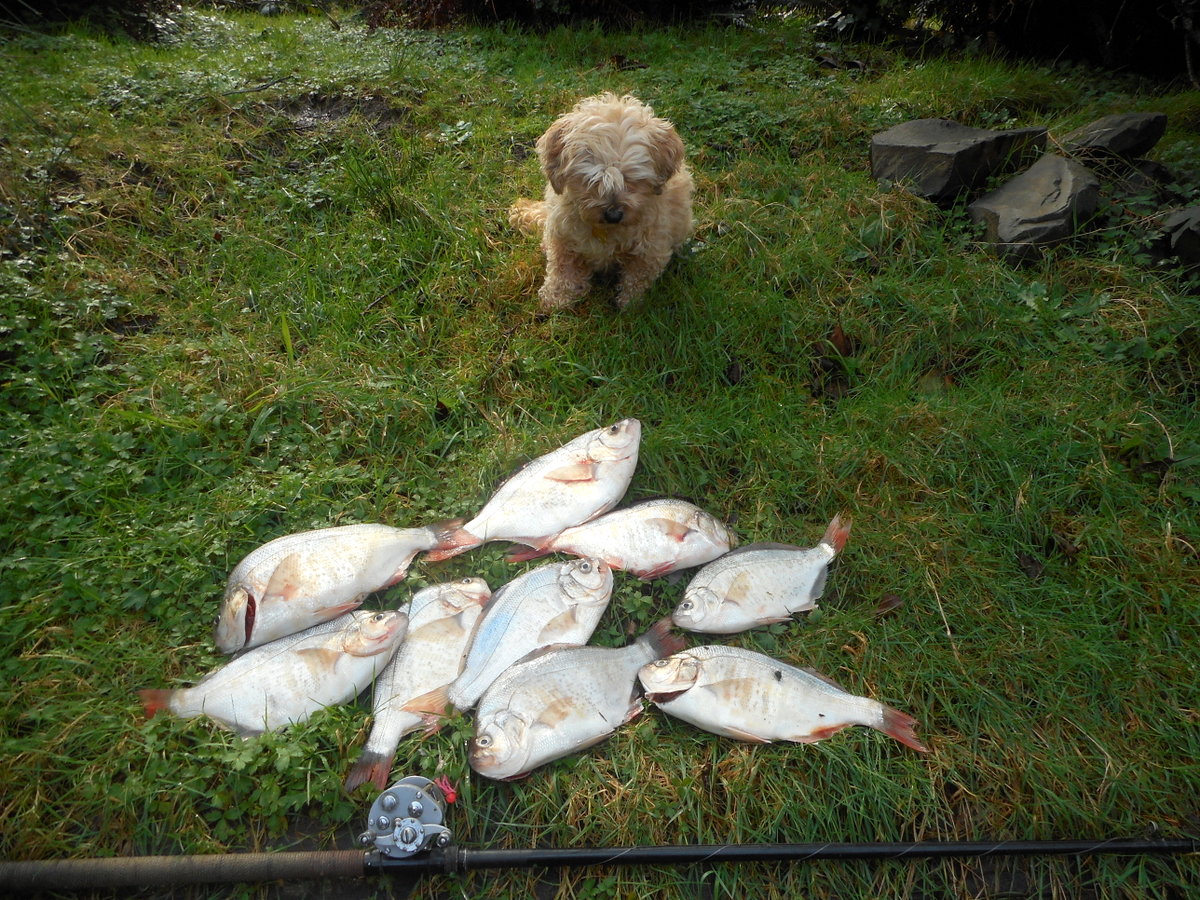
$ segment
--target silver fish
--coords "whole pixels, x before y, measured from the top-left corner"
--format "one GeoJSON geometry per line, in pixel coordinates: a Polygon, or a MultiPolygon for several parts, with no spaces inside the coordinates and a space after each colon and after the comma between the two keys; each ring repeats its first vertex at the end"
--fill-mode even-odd
{"type": "Polygon", "coordinates": [[[670,633],[670,620],[664,619],[632,644],[622,648],[581,647],[548,649],[511,666],[485,691],[477,708],[475,734],[468,753],[471,768],[488,778],[506,780],[520,777],[538,766],[600,742],[643,710],[636,686],[636,673],[645,663],[682,648],[684,639],[670,633]]]}
{"type": "Polygon", "coordinates": [[[258,646],[299,631],[357,608],[368,594],[401,581],[417,553],[442,546],[461,523],[461,519],[432,526],[402,529],[380,524],[360,524],[307,531],[277,538],[255,549],[235,567],[228,580],[214,635],[217,648],[226,654],[258,646]]]}
{"type": "Polygon", "coordinates": [[[820,543],[815,547],[806,549],[783,544],[761,543],[741,547],[704,566],[693,577],[672,617],[678,627],[697,632],[720,634],[736,633],[761,625],[787,621],[793,614],[813,609],[824,590],[829,564],[845,545],[851,529],[851,521],[839,515],[831,521],[820,543]]]}
{"type": "Polygon", "coordinates": [[[393,659],[378,677],[375,684],[372,728],[361,755],[350,771],[345,786],[349,792],[368,780],[382,791],[387,785],[396,748],[405,735],[422,728],[429,734],[441,727],[433,712],[415,712],[405,708],[410,701],[436,688],[447,686],[462,672],[467,647],[492,591],[482,578],[465,578],[455,582],[431,586],[415,593],[408,606],[409,624],[407,635],[393,659]]]}
{"type": "Polygon", "coordinates": [[[624,494],[632,478],[638,457],[641,427],[637,419],[627,418],[612,425],[585,433],[557,449],[530,462],[504,482],[480,512],[462,527],[452,539],[453,546],[430,553],[429,561],[446,559],[489,541],[505,540],[534,545],[567,528],[590,520],[614,507],[624,494]]]}
{"type": "Polygon", "coordinates": [[[664,711],[707,731],[744,741],[766,743],[782,740],[804,743],[820,741],[851,725],[864,725],[883,732],[918,751],[928,751],[915,734],[913,718],[872,699],[853,695],[819,674],[783,663],[756,652],[729,646],[705,646],[691,648],[643,666],[637,674],[649,700],[664,711]]]}
{"type": "Polygon", "coordinates": [[[363,691],[390,660],[407,629],[408,617],[398,610],[379,612],[357,611],[245,652],[207,675],[193,687],[174,690],[147,690],[139,692],[148,715],[165,710],[185,719],[205,715],[220,725],[247,737],[306,720],[314,711],[347,702],[363,691]]]}
{"type": "Polygon", "coordinates": [[[527,550],[514,548],[505,558],[511,562],[522,562],[555,552],[605,559],[613,568],[631,572],[642,580],[650,580],[678,570],[705,564],[729,552],[737,541],[727,526],[700,508],[683,500],[666,498],[647,500],[608,513],[584,524],[568,528],[527,550]]]}
{"type": "Polygon", "coordinates": [[[461,711],[472,707],[486,688],[510,665],[533,651],[552,644],[582,645],[588,641],[611,598],[613,579],[611,568],[600,559],[578,559],[539,567],[513,580],[496,591],[472,639],[464,671],[447,691],[448,700],[461,711]]]}

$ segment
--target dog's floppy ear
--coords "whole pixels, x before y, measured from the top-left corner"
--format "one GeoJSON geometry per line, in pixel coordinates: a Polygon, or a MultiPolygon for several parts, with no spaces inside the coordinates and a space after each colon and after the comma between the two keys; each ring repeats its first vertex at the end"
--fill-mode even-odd
{"type": "Polygon", "coordinates": [[[654,157],[653,162],[656,176],[664,183],[677,171],[683,162],[685,155],[685,149],[682,141],[678,134],[668,121],[660,120],[661,124],[655,131],[653,141],[654,157]]]}
{"type": "Polygon", "coordinates": [[[545,176],[557,194],[565,191],[565,180],[564,175],[565,163],[564,156],[566,136],[570,128],[570,122],[564,117],[556,121],[538,140],[536,146],[545,176]]]}

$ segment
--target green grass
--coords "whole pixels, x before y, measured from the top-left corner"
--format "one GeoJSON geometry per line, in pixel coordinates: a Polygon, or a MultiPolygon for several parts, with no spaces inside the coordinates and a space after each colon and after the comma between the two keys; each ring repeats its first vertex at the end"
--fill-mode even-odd
{"type": "MultiPolygon", "coordinates": [[[[1067,838],[1195,834],[1200,775],[1196,690],[1200,525],[1200,299],[1184,279],[1143,259],[1135,230],[1104,223],[1023,270],[991,258],[959,215],[874,184],[866,170],[869,135],[912,116],[950,116],[979,127],[1047,125],[1055,135],[1111,111],[1166,109],[1172,124],[1156,152],[1195,198],[1200,181],[1200,95],[1096,74],[973,58],[915,60],[889,48],[844,47],[864,68],[825,70],[803,21],[765,21],[756,29],[365,32],[351,21],[186,12],[170,45],[142,46],[81,30],[10,37],[0,61],[0,367],[0,476],[6,513],[0,525],[0,755],[8,770],[0,805],[0,856],[27,859],[351,845],[372,799],[340,785],[367,732],[369,701],[323,712],[301,727],[245,743],[200,721],[143,720],[135,690],[191,683],[219,662],[209,635],[227,572],[254,546],[287,532],[366,520],[412,525],[476,511],[509,469],[583,431],[631,414],[644,422],[642,457],[629,496],[683,495],[732,522],[742,539],[813,544],[839,509],[854,516],[854,531],[818,613],[729,640],[814,668],[915,716],[932,753],[921,757],[876,732],[855,728],[817,746],[737,745],[649,711],[605,744],[506,785],[469,775],[462,716],[429,740],[404,742],[396,770],[460,781],[463,797],[449,819],[464,846],[1067,838]],[[542,191],[531,143],[577,97],[604,89],[635,92],[679,125],[696,175],[696,239],[638,308],[616,315],[603,288],[566,315],[537,319],[540,250],[506,224],[509,202],[542,191]],[[883,617],[875,609],[890,594],[903,604],[883,617]]],[[[815,863],[470,875],[424,882],[418,896],[703,897],[976,896],[985,870],[975,863],[815,863]]],[[[1021,860],[1011,865],[1042,896],[1184,897],[1200,883],[1194,859],[1021,860]]],[[[595,640],[616,645],[673,609],[687,580],[643,585],[622,577],[595,640]]],[[[439,566],[418,563],[408,581],[367,602],[390,605],[425,583],[480,573],[496,588],[519,572],[491,545],[439,566]]]]}

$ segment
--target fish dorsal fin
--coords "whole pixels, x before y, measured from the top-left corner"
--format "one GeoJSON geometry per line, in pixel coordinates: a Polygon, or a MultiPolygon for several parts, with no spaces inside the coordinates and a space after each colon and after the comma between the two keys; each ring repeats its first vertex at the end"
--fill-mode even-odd
{"type": "Polygon", "coordinates": [[[844,686],[831,677],[810,667],[801,667],[800,670],[837,689],[845,693],[850,693],[844,686]]]}
{"type": "Polygon", "coordinates": [[[754,551],[771,550],[801,551],[807,549],[799,546],[784,543],[774,542],[759,542],[751,544],[743,545],[730,551],[721,558],[728,558],[754,551]]]}
{"type": "Polygon", "coordinates": [[[574,649],[579,646],[576,644],[560,642],[539,647],[529,652],[513,663],[513,665],[528,662],[546,655],[552,652],[567,649],[574,649]]]}
{"type": "Polygon", "coordinates": [[[566,483],[581,483],[595,480],[595,464],[591,462],[574,462],[548,471],[544,476],[548,480],[566,483]]]}
{"type": "Polygon", "coordinates": [[[288,601],[293,599],[297,591],[297,586],[303,576],[303,566],[299,554],[288,554],[275,568],[264,590],[263,599],[270,598],[276,598],[288,601]]]}

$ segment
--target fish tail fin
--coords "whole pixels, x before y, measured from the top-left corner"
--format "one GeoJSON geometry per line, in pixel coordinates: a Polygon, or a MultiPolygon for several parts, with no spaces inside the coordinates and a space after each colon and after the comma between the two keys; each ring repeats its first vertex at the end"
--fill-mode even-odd
{"type": "Polygon", "coordinates": [[[149,718],[160,712],[169,711],[169,704],[173,691],[168,689],[148,689],[137,691],[142,702],[145,714],[149,718]]]}
{"type": "Polygon", "coordinates": [[[919,752],[929,752],[927,747],[919,740],[914,729],[917,723],[916,719],[893,708],[885,706],[883,713],[883,723],[876,728],[884,733],[919,752]]]}
{"type": "Polygon", "coordinates": [[[356,788],[365,783],[370,782],[379,790],[385,789],[390,775],[395,754],[386,755],[367,750],[364,750],[348,774],[345,784],[345,789],[347,793],[353,792],[356,788]]]}
{"type": "Polygon", "coordinates": [[[852,520],[849,516],[842,513],[837,513],[829,524],[821,542],[830,546],[836,554],[841,552],[849,537],[852,525],[852,520]]]}
{"type": "Polygon", "coordinates": [[[436,562],[448,559],[481,545],[484,541],[462,527],[464,520],[456,519],[439,523],[433,527],[436,536],[437,544],[426,554],[425,559],[430,562],[436,562]]]}
{"type": "Polygon", "coordinates": [[[671,631],[672,621],[671,617],[665,617],[657,622],[643,635],[638,639],[638,643],[645,643],[656,659],[665,658],[686,649],[688,645],[687,639],[671,631]]]}
{"type": "Polygon", "coordinates": [[[524,562],[546,556],[552,551],[548,549],[517,544],[513,544],[506,552],[504,558],[506,562],[513,563],[524,562]]]}

